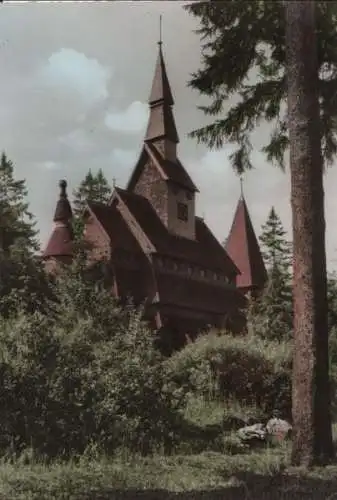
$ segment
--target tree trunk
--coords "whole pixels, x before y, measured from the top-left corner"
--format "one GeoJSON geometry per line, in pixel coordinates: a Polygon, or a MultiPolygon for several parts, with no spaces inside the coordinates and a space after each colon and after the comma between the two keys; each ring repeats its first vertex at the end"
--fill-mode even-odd
{"type": "Polygon", "coordinates": [[[328,322],[324,203],[323,170],[318,93],[318,68],[315,26],[315,1],[294,1],[285,3],[286,19],[286,42],[288,93],[288,109],[290,148],[291,196],[293,228],[294,326],[293,389],[292,394],[293,434],[292,464],[308,466],[318,463],[326,463],[333,455],[330,404],[328,343],[328,322]]]}

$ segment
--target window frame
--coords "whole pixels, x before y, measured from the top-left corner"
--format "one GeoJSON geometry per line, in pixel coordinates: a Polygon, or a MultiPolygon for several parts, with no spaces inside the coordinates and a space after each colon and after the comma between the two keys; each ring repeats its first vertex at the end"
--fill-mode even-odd
{"type": "Polygon", "coordinates": [[[178,201],[177,204],[177,219],[183,222],[188,222],[189,217],[188,208],[188,204],[184,203],[185,202],[178,201]]]}

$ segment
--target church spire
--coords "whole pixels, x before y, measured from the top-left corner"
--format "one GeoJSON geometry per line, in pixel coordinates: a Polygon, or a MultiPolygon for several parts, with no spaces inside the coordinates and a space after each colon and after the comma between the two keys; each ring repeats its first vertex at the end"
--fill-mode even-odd
{"type": "Polygon", "coordinates": [[[71,207],[68,199],[66,190],[67,186],[67,182],[64,179],[59,182],[60,191],[59,198],[56,205],[53,221],[54,221],[54,228],[42,256],[45,261],[53,264],[54,261],[59,261],[66,262],[70,260],[73,254],[73,236],[72,218],[73,216],[71,207]]]}
{"type": "Polygon", "coordinates": [[[54,215],[54,222],[60,222],[65,224],[69,224],[72,218],[72,210],[68,199],[66,190],[67,186],[67,182],[64,180],[59,181],[60,192],[59,199],[57,203],[54,215]]]}
{"type": "Polygon", "coordinates": [[[162,48],[162,38],[161,17],[160,19],[160,36],[158,44],[159,49],[155,69],[149,101],[150,111],[150,115],[146,134],[145,141],[168,141],[175,146],[179,141],[172,109],[174,102],[167,74],[162,48]]]}
{"type": "Polygon", "coordinates": [[[240,176],[240,183],[241,193],[230,232],[225,244],[225,249],[239,270],[241,274],[237,276],[237,287],[244,292],[255,291],[261,290],[264,286],[267,280],[267,275],[259,245],[251,220],[243,193],[242,179],[240,176]]]}

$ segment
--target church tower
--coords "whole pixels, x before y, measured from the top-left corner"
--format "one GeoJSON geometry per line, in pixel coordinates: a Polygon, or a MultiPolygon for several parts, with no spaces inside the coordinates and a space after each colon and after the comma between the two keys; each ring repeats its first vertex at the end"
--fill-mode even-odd
{"type": "Polygon", "coordinates": [[[165,159],[170,161],[175,162],[177,158],[177,146],[179,139],[176,127],[172,108],[174,104],[172,93],[168,79],[162,49],[162,42],[158,42],[159,48],[153,81],[149,100],[150,116],[145,137],[145,141],[149,141],[155,144],[165,159]]]}
{"type": "Polygon", "coordinates": [[[241,273],[236,278],[236,286],[244,293],[250,293],[254,294],[262,290],[267,281],[267,274],[260,248],[251,220],[245,199],[243,193],[241,180],[241,195],[239,199],[230,232],[225,245],[225,249],[228,254],[241,273]]]}
{"type": "Polygon", "coordinates": [[[161,39],[158,44],[158,53],[149,101],[149,118],[141,154],[128,183],[127,190],[147,198],[169,232],[175,235],[189,239],[195,239],[195,195],[198,190],[177,156],[177,147],[179,140],[172,108],[174,104],[173,97],[167,74],[162,47],[161,39]]]}
{"type": "Polygon", "coordinates": [[[59,200],[57,202],[53,220],[54,222],[54,228],[41,258],[45,261],[45,267],[48,272],[53,272],[56,270],[58,263],[70,263],[73,255],[73,245],[72,210],[66,193],[67,184],[65,180],[61,180],[59,184],[60,190],[59,200]]]}

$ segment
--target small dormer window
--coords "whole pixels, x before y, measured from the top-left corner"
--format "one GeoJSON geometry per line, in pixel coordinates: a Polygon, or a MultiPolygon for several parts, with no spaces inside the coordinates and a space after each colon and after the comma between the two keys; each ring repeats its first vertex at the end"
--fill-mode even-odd
{"type": "Polygon", "coordinates": [[[177,216],[179,220],[186,222],[188,221],[188,208],[187,204],[179,202],[177,204],[177,216]]]}

